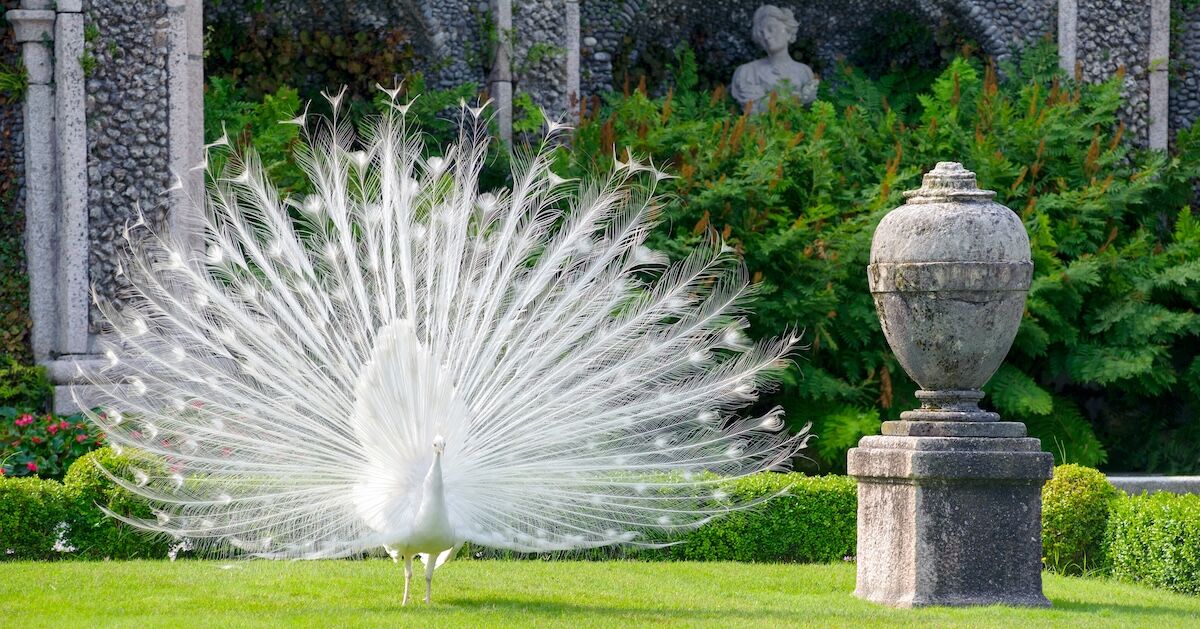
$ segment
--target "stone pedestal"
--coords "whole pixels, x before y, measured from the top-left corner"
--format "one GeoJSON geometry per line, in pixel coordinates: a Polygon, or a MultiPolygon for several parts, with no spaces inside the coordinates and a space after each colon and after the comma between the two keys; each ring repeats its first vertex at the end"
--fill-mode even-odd
{"type": "MultiPolygon", "coordinates": [[[[856,597],[895,607],[985,605],[1049,606],[1041,590],[1041,485],[1050,478],[1053,462],[1051,454],[1041,452],[1038,439],[1008,436],[941,437],[888,434],[865,438],[849,453],[848,472],[858,480],[858,536],[856,597]]],[[[973,423],[976,433],[1013,434],[1023,424],[1007,422],[973,423]]],[[[905,424],[934,422],[886,422],[884,432],[903,433],[905,424]]]]}

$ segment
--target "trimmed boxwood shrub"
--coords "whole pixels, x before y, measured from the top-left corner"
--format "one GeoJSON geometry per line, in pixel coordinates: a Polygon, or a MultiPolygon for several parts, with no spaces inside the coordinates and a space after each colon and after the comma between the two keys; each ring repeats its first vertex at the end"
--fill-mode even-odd
{"type": "Polygon", "coordinates": [[[855,554],[857,498],[855,480],[844,476],[811,477],[800,474],[761,473],[730,483],[726,488],[732,497],[744,499],[768,496],[787,489],[787,495],[769,501],[758,507],[719,518],[688,534],[681,543],[659,551],[669,559],[769,562],[791,562],[814,563],[837,561],[855,554]]]}
{"type": "Polygon", "coordinates": [[[65,522],[67,511],[62,483],[56,481],[27,477],[17,478],[0,478],[0,559],[48,559],[56,555],[54,548],[60,533],[60,523],[65,522]]]}
{"type": "Polygon", "coordinates": [[[1061,573],[1077,575],[1104,569],[1106,564],[1104,538],[1112,502],[1122,494],[1108,482],[1105,475],[1095,469],[1070,464],[1056,467],[1053,478],[1043,486],[1042,526],[1043,560],[1046,568],[1061,573]]]}
{"type": "Polygon", "coordinates": [[[69,469],[63,481],[66,495],[72,506],[68,514],[69,538],[79,557],[120,559],[137,558],[161,558],[167,556],[172,541],[162,536],[156,536],[134,528],[106,515],[99,507],[103,506],[117,514],[148,519],[152,514],[147,504],[112,481],[100,467],[119,473],[135,463],[152,475],[158,474],[153,468],[162,463],[132,454],[118,455],[110,448],[105,447],[91,452],[77,460],[69,469]]]}
{"type": "Polygon", "coordinates": [[[1200,594],[1200,495],[1178,495],[1166,493],[1128,497],[1114,503],[1107,530],[1106,539],[1112,575],[1123,580],[1139,582],[1188,594],[1200,594]]]}

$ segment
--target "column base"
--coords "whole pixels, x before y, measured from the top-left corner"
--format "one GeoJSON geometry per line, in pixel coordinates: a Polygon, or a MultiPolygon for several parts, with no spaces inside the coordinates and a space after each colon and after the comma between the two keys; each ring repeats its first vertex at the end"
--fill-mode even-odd
{"type": "Polygon", "coordinates": [[[1042,592],[1041,487],[1052,475],[1053,456],[1040,451],[1040,441],[1033,438],[910,436],[868,436],[848,454],[848,472],[858,480],[857,598],[895,607],[993,605],[1050,606],[1042,592]]]}

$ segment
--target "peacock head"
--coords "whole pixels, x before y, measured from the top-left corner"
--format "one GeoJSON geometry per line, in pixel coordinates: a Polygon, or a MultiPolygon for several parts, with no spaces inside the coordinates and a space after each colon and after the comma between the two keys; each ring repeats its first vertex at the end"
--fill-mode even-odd
{"type": "Polygon", "coordinates": [[[433,447],[436,453],[436,454],[440,455],[444,453],[445,445],[445,440],[440,434],[434,437],[433,443],[433,447]]]}

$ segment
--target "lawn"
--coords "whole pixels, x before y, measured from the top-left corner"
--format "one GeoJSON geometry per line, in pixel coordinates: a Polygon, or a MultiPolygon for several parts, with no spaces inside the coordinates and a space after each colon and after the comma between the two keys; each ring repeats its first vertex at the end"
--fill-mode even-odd
{"type": "Polygon", "coordinates": [[[784,565],[711,563],[457,561],[441,568],[435,577],[434,604],[400,607],[401,570],[387,560],[300,562],[219,562],[179,561],[0,563],[0,617],[5,627],[161,626],[168,627],[315,626],[321,627],[394,626],[518,626],[611,627],[666,626],[775,627],[805,625],[828,627],[917,626],[1200,627],[1200,599],[1112,581],[1045,576],[1045,591],[1054,604],[1052,609],[1006,609],[1000,608],[889,610],[853,598],[854,565],[784,565]]]}

